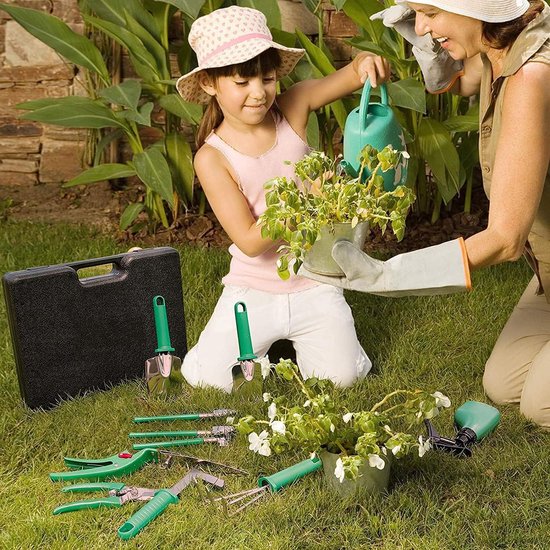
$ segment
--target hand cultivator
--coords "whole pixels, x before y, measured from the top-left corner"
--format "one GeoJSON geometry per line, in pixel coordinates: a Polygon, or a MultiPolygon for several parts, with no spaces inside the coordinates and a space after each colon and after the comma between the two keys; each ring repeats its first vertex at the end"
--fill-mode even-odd
{"type": "Polygon", "coordinates": [[[219,502],[229,517],[237,514],[247,507],[266,495],[272,493],[276,492],[300,479],[306,475],[322,468],[322,462],[317,456],[316,458],[308,459],[269,476],[260,477],[258,480],[258,487],[232,494],[215,498],[211,502],[219,502]],[[235,510],[229,510],[236,505],[238,506],[235,510]]]}

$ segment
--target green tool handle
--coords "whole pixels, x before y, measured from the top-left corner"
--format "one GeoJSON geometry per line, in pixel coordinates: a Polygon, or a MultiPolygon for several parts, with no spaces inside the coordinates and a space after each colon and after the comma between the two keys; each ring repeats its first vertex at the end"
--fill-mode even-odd
{"type": "Polygon", "coordinates": [[[140,468],[146,463],[153,461],[158,462],[158,452],[150,447],[132,455],[121,457],[122,453],[103,459],[91,460],[68,458],[64,459],[67,466],[71,468],[81,468],[73,471],[49,473],[51,481],[69,481],[79,479],[85,479],[98,481],[110,477],[119,477],[134,472],[140,468]]]}
{"type": "Polygon", "coordinates": [[[62,488],[62,492],[89,492],[94,491],[115,490],[120,491],[125,487],[125,483],[117,482],[100,482],[96,483],[89,483],[75,484],[62,488]]]}
{"type": "Polygon", "coordinates": [[[165,302],[165,300],[162,296],[158,295],[153,298],[154,316],[158,347],[155,351],[158,353],[165,352],[171,352],[175,351],[171,344],[169,332],[167,316],[165,302]]]}
{"type": "Polygon", "coordinates": [[[161,416],[141,417],[137,417],[133,419],[133,423],[141,423],[157,421],[185,420],[200,420],[200,415],[196,413],[192,414],[172,415],[161,416]]]}
{"type": "Polygon", "coordinates": [[[200,444],[204,443],[204,438],[190,438],[188,439],[178,440],[159,442],[134,444],[132,449],[138,450],[147,448],[152,449],[165,448],[187,446],[200,444]]]}
{"type": "Polygon", "coordinates": [[[142,438],[171,437],[198,437],[198,431],[163,431],[161,432],[132,432],[128,434],[129,438],[142,438]]]}
{"type": "Polygon", "coordinates": [[[238,357],[238,361],[242,361],[255,359],[257,357],[254,353],[250,333],[246,304],[243,302],[237,302],[234,306],[234,310],[238,339],[240,356],[238,357]]]}
{"type": "Polygon", "coordinates": [[[272,492],[276,492],[286,486],[310,473],[317,471],[322,467],[322,462],[320,458],[317,457],[308,459],[269,476],[263,476],[258,479],[258,486],[261,487],[267,485],[272,492]]]}
{"type": "Polygon", "coordinates": [[[128,540],[136,535],[167,508],[171,504],[177,503],[179,501],[178,497],[171,493],[169,490],[161,489],[155,495],[155,496],[125,522],[118,530],[119,537],[124,540],[128,540]]]}
{"type": "Polygon", "coordinates": [[[122,507],[120,497],[116,496],[111,496],[113,497],[100,498],[78,501],[64,504],[54,509],[53,514],[56,515],[63,513],[87,509],[93,509],[103,507],[122,507]]]}

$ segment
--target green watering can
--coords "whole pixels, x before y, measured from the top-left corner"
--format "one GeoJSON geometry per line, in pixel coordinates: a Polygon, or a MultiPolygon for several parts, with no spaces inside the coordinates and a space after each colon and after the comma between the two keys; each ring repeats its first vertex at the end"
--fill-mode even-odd
{"type": "MultiPolygon", "coordinates": [[[[381,103],[370,102],[371,82],[367,79],[364,85],[359,106],[350,112],[346,120],[343,141],[343,158],[341,165],[348,175],[352,177],[357,177],[360,168],[359,155],[362,149],[368,144],[380,151],[387,145],[392,145],[394,149],[402,151],[406,149],[403,131],[388,103],[387,89],[385,84],[380,84],[381,103]]],[[[405,184],[407,177],[407,159],[402,157],[401,162],[397,167],[386,172],[379,172],[384,180],[384,187],[386,191],[392,191],[396,186],[405,184]]],[[[366,180],[370,174],[366,167],[364,173],[366,180]]]]}

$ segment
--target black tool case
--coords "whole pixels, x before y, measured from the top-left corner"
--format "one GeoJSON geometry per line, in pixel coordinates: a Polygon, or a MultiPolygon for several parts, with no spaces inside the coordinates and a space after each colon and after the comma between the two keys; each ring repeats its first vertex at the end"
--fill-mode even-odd
{"type": "Polygon", "coordinates": [[[50,408],[61,399],[76,396],[89,390],[106,388],[124,380],[143,376],[145,360],[154,356],[157,347],[153,303],[153,296],[161,295],[165,298],[171,342],[177,356],[184,358],[187,348],[179,254],[174,248],[158,247],[107,257],[51,266],[37,267],[5,274],[2,280],[21,396],[30,408],[50,408]],[[77,273],[80,269],[112,265],[110,273],[80,279],[77,273]]]}

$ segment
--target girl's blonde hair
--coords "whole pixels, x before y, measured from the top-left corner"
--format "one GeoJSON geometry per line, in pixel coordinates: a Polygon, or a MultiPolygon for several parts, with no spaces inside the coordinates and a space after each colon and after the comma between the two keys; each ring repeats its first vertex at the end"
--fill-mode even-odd
{"type": "MultiPolygon", "coordinates": [[[[215,86],[217,78],[238,75],[244,78],[249,78],[267,74],[280,68],[281,62],[281,58],[279,53],[275,48],[270,48],[257,56],[245,62],[238,64],[215,68],[205,69],[205,71],[215,86]]],[[[197,149],[201,147],[204,143],[209,134],[219,126],[223,120],[224,116],[215,96],[211,96],[199,125],[196,140],[197,149]]],[[[273,109],[277,116],[282,116],[278,108],[274,103],[273,109]]]]}

